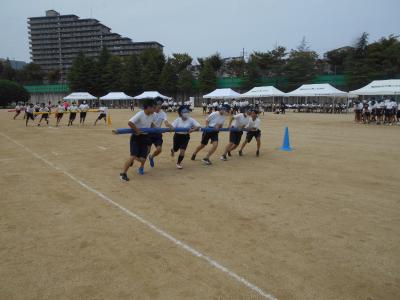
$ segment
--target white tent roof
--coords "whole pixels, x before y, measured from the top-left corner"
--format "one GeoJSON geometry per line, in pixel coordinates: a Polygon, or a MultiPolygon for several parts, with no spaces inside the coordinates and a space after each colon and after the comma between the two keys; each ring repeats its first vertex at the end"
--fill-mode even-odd
{"type": "Polygon", "coordinates": [[[372,81],[371,83],[364,87],[356,90],[351,91],[348,93],[355,95],[399,95],[400,93],[400,79],[392,79],[388,80],[380,80],[372,81]]]}
{"type": "Polygon", "coordinates": [[[273,86],[261,86],[259,87],[255,87],[249,91],[241,95],[241,97],[246,98],[268,97],[279,97],[286,96],[286,94],[273,86]]]}
{"type": "Polygon", "coordinates": [[[132,97],[127,95],[123,92],[111,92],[106,95],[99,98],[101,100],[131,100],[134,98],[132,97]]]}
{"type": "Polygon", "coordinates": [[[94,96],[86,92],[74,92],[63,98],[65,100],[95,100],[98,99],[94,96]]]}
{"type": "Polygon", "coordinates": [[[321,96],[342,97],[347,97],[348,93],[337,89],[329,84],[305,84],[295,90],[286,94],[287,96],[292,97],[316,97],[321,96]]]}
{"type": "Polygon", "coordinates": [[[202,98],[219,99],[228,99],[239,98],[240,96],[240,94],[229,88],[225,88],[221,89],[217,89],[210,93],[202,96],[204,97],[202,98]]]}
{"type": "Polygon", "coordinates": [[[157,91],[146,91],[141,94],[137,96],[136,96],[133,98],[137,100],[146,99],[154,99],[158,97],[159,97],[163,99],[172,99],[169,97],[165,96],[161,94],[157,91]]]}

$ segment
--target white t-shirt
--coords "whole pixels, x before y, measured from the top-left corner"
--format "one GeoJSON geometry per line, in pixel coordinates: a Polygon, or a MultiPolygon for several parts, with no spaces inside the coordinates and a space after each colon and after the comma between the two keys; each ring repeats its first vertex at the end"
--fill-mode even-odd
{"type": "Polygon", "coordinates": [[[78,109],[79,108],[75,105],[71,105],[68,109],[69,111],[73,113],[77,111],[78,109]]]}
{"type": "Polygon", "coordinates": [[[233,121],[232,126],[235,128],[243,128],[249,123],[249,119],[251,119],[246,115],[242,113],[240,113],[238,114],[233,116],[233,121]]]}
{"type": "Polygon", "coordinates": [[[16,111],[20,111],[21,109],[21,108],[18,104],[15,108],[16,111]]]}
{"type": "Polygon", "coordinates": [[[135,124],[136,127],[141,128],[150,128],[154,121],[154,114],[148,115],[147,116],[143,110],[141,110],[132,117],[129,121],[130,122],[134,124],[135,124]]]}
{"type": "Polygon", "coordinates": [[[251,118],[249,118],[249,122],[246,127],[250,129],[259,129],[260,124],[260,120],[258,117],[254,120],[251,118]]]}
{"type": "Polygon", "coordinates": [[[34,107],[27,106],[26,108],[26,112],[29,113],[33,113],[34,111],[34,107]]]}
{"type": "Polygon", "coordinates": [[[99,107],[99,115],[104,114],[106,114],[107,116],[108,108],[106,107],[99,107]]]}
{"type": "Polygon", "coordinates": [[[40,109],[40,112],[48,112],[51,110],[47,107],[44,107],[40,109]]]}
{"type": "MultiPolygon", "coordinates": [[[[198,122],[194,119],[190,117],[185,120],[184,120],[180,117],[173,121],[172,126],[175,128],[188,128],[199,127],[201,126],[199,122],[198,122]]],[[[177,134],[187,134],[187,132],[177,132],[177,134]]]]}
{"type": "Polygon", "coordinates": [[[59,113],[63,113],[65,110],[64,106],[61,104],[57,106],[57,112],[59,113]]]}
{"type": "Polygon", "coordinates": [[[154,113],[154,118],[153,123],[156,127],[160,128],[162,126],[163,122],[167,120],[167,115],[164,111],[160,110],[160,112],[156,113],[154,113]]]}
{"type": "Polygon", "coordinates": [[[211,127],[215,127],[219,125],[223,125],[225,120],[225,116],[220,114],[220,112],[213,112],[206,118],[207,122],[208,120],[209,122],[208,126],[211,127]]]}
{"type": "Polygon", "coordinates": [[[87,112],[89,109],[89,105],[87,104],[83,104],[83,103],[79,105],[79,110],[83,112],[87,112]]]}

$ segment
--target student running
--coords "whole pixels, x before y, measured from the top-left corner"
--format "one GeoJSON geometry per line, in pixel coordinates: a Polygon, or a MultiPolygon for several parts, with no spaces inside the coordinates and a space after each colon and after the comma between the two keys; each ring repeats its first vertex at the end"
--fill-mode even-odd
{"type": "Polygon", "coordinates": [[[223,126],[225,119],[225,115],[227,111],[230,111],[230,106],[223,105],[220,110],[212,113],[206,118],[206,127],[213,128],[215,131],[205,131],[202,135],[202,139],[200,144],[192,155],[191,160],[195,160],[197,153],[205,147],[211,139],[212,146],[208,153],[201,161],[207,165],[211,165],[210,157],[216,150],[218,146],[218,141],[219,129],[223,126]]]}
{"type": "Polygon", "coordinates": [[[59,124],[61,120],[63,117],[65,109],[63,104],[59,100],[56,112],[56,126],[59,126],[59,124]]]}
{"type": "Polygon", "coordinates": [[[259,152],[261,144],[261,132],[259,128],[260,126],[260,120],[258,117],[258,111],[254,109],[254,110],[251,111],[250,119],[248,125],[245,127],[249,130],[247,133],[246,138],[241,147],[239,151],[239,155],[242,156],[243,154],[243,150],[247,144],[248,143],[250,143],[253,138],[254,137],[257,143],[257,147],[256,156],[259,156],[259,152]]]}
{"type": "Polygon", "coordinates": [[[122,173],[120,173],[120,179],[124,181],[129,181],[127,174],[128,169],[132,166],[135,160],[139,162],[140,166],[138,169],[138,174],[144,175],[144,166],[149,150],[149,139],[148,134],[140,131],[140,128],[147,128],[154,127],[154,106],[153,101],[146,101],[143,106],[143,110],[142,110],[137,113],[129,120],[128,124],[131,129],[135,132],[131,134],[130,143],[130,156],[124,164],[122,173]]]}
{"type": "Polygon", "coordinates": [[[84,102],[79,105],[80,117],[80,124],[83,125],[84,125],[84,124],[88,110],[89,110],[89,105],[85,102],[87,101],[82,101],[84,102]]]}
{"type": "Polygon", "coordinates": [[[73,121],[75,120],[78,109],[78,107],[75,102],[72,102],[72,105],[68,107],[68,111],[70,112],[68,126],[72,126],[73,125],[73,121]]]}
{"type": "Polygon", "coordinates": [[[15,120],[17,116],[19,116],[21,112],[22,108],[18,103],[15,108],[15,114],[13,118],[15,120]]]}
{"type": "Polygon", "coordinates": [[[99,114],[97,118],[94,123],[94,125],[96,125],[98,121],[104,119],[104,120],[106,124],[107,118],[108,109],[107,107],[103,105],[104,106],[99,107],[99,114]]]}
{"type": "Polygon", "coordinates": [[[29,120],[30,120],[34,121],[35,119],[33,112],[34,114],[34,107],[32,103],[29,103],[26,108],[25,113],[26,111],[26,127],[28,124],[29,120]]]}
{"type": "Polygon", "coordinates": [[[190,138],[190,134],[191,132],[199,130],[201,124],[194,119],[190,117],[190,109],[182,105],[178,110],[179,117],[173,121],[172,126],[174,128],[187,128],[190,130],[187,132],[175,132],[173,139],[173,147],[171,150],[171,156],[174,156],[174,153],[179,151],[179,154],[176,165],[177,169],[181,169],[183,168],[182,164],[185,154],[190,138]]]}
{"type": "Polygon", "coordinates": [[[49,122],[49,114],[50,110],[48,106],[46,106],[44,102],[43,104],[42,102],[40,110],[41,114],[41,117],[39,121],[38,126],[42,126],[41,125],[42,120],[46,120],[45,121],[48,126],[49,122]]]}

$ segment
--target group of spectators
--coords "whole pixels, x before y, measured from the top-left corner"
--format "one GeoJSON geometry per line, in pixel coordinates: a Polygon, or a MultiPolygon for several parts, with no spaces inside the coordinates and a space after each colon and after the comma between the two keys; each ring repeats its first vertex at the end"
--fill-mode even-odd
{"type": "Polygon", "coordinates": [[[396,124],[400,125],[400,111],[397,103],[394,98],[378,99],[372,98],[369,100],[357,101],[354,103],[355,123],[361,123],[368,124],[373,123],[378,125],[383,124],[388,125],[392,125],[396,124]]]}

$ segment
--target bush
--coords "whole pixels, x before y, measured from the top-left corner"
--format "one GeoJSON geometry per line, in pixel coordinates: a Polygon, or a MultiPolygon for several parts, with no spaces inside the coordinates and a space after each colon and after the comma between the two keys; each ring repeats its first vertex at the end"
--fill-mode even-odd
{"type": "Polygon", "coordinates": [[[13,102],[25,102],[29,100],[30,99],[30,95],[24,87],[17,83],[9,80],[0,80],[0,106],[6,106],[12,103],[13,102]]]}

